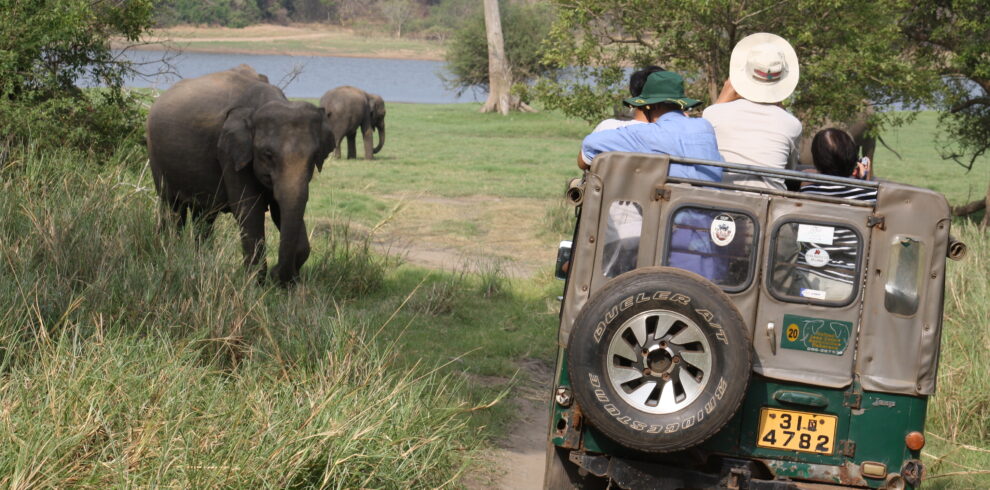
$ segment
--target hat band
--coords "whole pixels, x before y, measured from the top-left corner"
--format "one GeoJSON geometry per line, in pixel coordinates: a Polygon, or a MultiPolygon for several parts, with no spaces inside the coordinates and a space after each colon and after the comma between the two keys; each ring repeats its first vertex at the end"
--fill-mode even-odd
{"type": "Polygon", "coordinates": [[[766,72],[756,69],[753,70],[754,78],[758,80],[769,82],[778,80],[782,77],[783,71],[766,72]]]}

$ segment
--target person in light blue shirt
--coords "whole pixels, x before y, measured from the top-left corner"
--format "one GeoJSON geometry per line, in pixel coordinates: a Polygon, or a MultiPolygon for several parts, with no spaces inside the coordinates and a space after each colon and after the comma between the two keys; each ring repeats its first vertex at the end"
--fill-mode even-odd
{"type": "MultiPolygon", "coordinates": [[[[589,169],[592,161],[598,154],[614,151],[667,154],[673,156],[722,162],[713,128],[709,122],[700,118],[688,118],[683,111],[701,103],[685,96],[683,78],[674,72],[662,71],[650,74],[640,95],[626,99],[626,103],[643,111],[649,122],[590,134],[584,139],[577,165],[584,170],[589,169]]],[[[716,251],[707,231],[712,220],[704,214],[687,211],[692,216],[682,216],[672,232],[669,256],[669,265],[698,273],[717,282],[725,272],[725,261],[716,256],[716,251]]],[[[635,267],[640,232],[642,225],[642,212],[637,203],[618,202],[609,204],[609,216],[603,259],[603,273],[608,277],[616,276],[635,267]]],[[[669,170],[669,176],[717,182],[722,180],[722,169],[718,167],[673,163],[669,170]]]]}

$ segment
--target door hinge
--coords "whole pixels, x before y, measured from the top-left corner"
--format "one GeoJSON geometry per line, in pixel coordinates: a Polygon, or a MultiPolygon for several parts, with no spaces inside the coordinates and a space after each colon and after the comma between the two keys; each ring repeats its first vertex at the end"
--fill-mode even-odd
{"type": "Polygon", "coordinates": [[[872,227],[876,226],[880,230],[885,230],[885,217],[881,215],[870,215],[867,219],[867,226],[872,227]]]}
{"type": "Polygon", "coordinates": [[[847,391],[844,395],[844,399],[843,406],[853,409],[857,409],[861,408],[862,396],[861,392],[853,391],[847,391]]]}

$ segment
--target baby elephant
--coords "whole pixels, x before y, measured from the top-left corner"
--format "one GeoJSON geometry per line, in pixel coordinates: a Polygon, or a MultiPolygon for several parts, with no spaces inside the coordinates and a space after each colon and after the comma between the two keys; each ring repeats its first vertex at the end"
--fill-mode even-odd
{"type": "Polygon", "coordinates": [[[363,138],[365,158],[369,160],[382,149],[385,139],[385,105],[383,100],[379,95],[369,94],[360,89],[350,86],[341,86],[327,92],[320,98],[320,105],[326,112],[330,125],[331,130],[336,137],[334,155],[336,159],[341,157],[340,143],[346,135],[348,143],[348,159],[356,158],[356,137],[359,127],[363,138]],[[372,149],[373,141],[373,131],[377,129],[379,136],[379,144],[372,149]]]}
{"type": "Polygon", "coordinates": [[[204,234],[208,234],[219,212],[232,212],[239,224],[245,265],[259,269],[264,277],[266,266],[264,256],[265,214],[268,210],[281,233],[277,264],[270,273],[281,285],[294,282],[310,251],[303,214],[308,200],[308,186],[315,168],[319,170],[335,143],[323,110],[308,103],[288,101],[282,92],[246,64],[229,70],[181,81],[162,94],[151,107],[147,123],[149,159],[156,187],[162,201],[174,214],[180,226],[185,223],[187,211],[200,224],[204,234]]]}

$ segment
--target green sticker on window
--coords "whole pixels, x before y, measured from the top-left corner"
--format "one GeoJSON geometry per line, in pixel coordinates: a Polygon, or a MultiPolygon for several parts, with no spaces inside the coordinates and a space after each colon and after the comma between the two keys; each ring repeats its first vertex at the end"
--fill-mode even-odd
{"type": "Polygon", "coordinates": [[[851,334],[853,330],[853,324],[849,322],[807,317],[789,314],[785,314],[783,322],[784,327],[781,333],[781,347],[788,349],[828,354],[840,356],[844,354],[851,334]]]}

